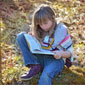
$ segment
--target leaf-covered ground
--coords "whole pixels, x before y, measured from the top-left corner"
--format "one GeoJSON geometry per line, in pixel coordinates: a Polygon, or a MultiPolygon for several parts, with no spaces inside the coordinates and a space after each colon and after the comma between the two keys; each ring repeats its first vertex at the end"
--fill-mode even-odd
{"type": "Polygon", "coordinates": [[[73,42],[74,55],[75,57],[73,66],[69,69],[65,67],[61,74],[57,75],[53,81],[53,85],[74,85],[84,85],[85,83],[85,4],[84,0],[73,0],[75,1],[69,0],[2,0],[0,2],[0,19],[1,37],[1,47],[2,69],[2,84],[7,85],[37,85],[41,72],[40,74],[35,76],[32,80],[25,82],[27,81],[23,81],[23,83],[20,79],[20,75],[29,70],[31,68],[26,68],[24,65],[24,64],[20,50],[17,45],[16,42],[16,36],[19,32],[24,31],[29,32],[27,31],[31,31],[30,25],[31,25],[32,18],[32,14],[37,6],[40,4],[47,4],[51,6],[54,10],[56,14],[56,18],[59,20],[64,21],[62,22],[66,23],[70,30],[71,37],[73,42]]]}

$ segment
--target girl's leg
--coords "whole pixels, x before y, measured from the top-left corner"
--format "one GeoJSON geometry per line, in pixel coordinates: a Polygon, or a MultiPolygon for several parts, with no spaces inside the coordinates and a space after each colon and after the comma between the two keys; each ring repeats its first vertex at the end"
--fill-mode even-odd
{"type": "MultiPolygon", "coordinates": [[[[24,36],[24,33],[20,33],[20,34],[18,34],[18,36],[17,36],[17,42],[19,46],[22,53],[24,59],[24,62],[26,66],[30,65],[31,66],[31,68],[29,72],[27,72],[28,73],[21,76],[21,79],[23,79],[23,80],[28,80],[31,79],[35,75],[39,73],[42,69],[40,65],[38,57],[37,57],[31,53],[28,46],[24,36]]],[[[40,58],[41,56],[39,58],[40,58]]],[[[42,58],[44,58],[42,57],[42,58]]],[[[43,60],[43,59],[42,59],[43,60]]]]}
{"type": "Polygon", "coordinates": [[[37,61],[37,59],[30,51],[25,38],[24,36],[24,32],[20,33],[17,35],[17,42],[19,46],[22,53],[25,65],[32,64],[39,64],[37,61]]]}
{"type": "Polygon", "coordinates": [[[55,76],[55,75],[59,74],[62,70],[64,66],[64,62],[62,58],[60,59],[55,59],[51,57],[53,56],[46,57],[48,56],[44,57],[44,63],[45,61],[44,65],[44,69],[41,76],[40,75],[39,85],[52,85],[52,80],[55,76]]]}

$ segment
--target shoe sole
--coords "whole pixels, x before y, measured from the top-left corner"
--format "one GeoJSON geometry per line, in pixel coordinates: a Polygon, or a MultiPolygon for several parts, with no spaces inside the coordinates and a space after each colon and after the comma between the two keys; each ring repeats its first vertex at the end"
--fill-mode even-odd
{"type": "Polygon", "coordinates": [[[22,81],[25,81],[30,80],[34,77],[29,77],[31,78],[28,78],[24,79],[26,78],[21,78],[22,81]]]}
{"type": "MultiPolygon", "coordinates": [[[[37,74],[29,78],[28,78],[24,79],[26,78],[21,78],[22,81],[25,81],[30,80],[37,75],[37,74]]],[[[39,73],[40,73],[40,72],[39,71],[39,73]]]]}

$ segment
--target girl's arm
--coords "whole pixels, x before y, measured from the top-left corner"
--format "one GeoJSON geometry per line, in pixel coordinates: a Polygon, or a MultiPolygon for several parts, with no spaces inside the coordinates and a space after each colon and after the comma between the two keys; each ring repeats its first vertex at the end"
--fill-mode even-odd
{"type": "Polygon", "coordinates": [[[60,59],[62,57],[63,58],[67,58],[71,57],[71,52],[69,51],[54,51],[55,55],[53,56],[57,59],[60,59]]]}

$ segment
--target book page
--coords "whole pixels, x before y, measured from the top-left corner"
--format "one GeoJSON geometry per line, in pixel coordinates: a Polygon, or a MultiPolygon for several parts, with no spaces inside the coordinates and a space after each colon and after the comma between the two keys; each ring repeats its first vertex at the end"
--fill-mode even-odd
{"type": "Polygon", "coordinates": [[[24,34],[25,37],[29,47],[31,51],[36,50],[40,50],[41,49],[41,45],[37,39],[35,37],[28,34],[24,34]]]}

